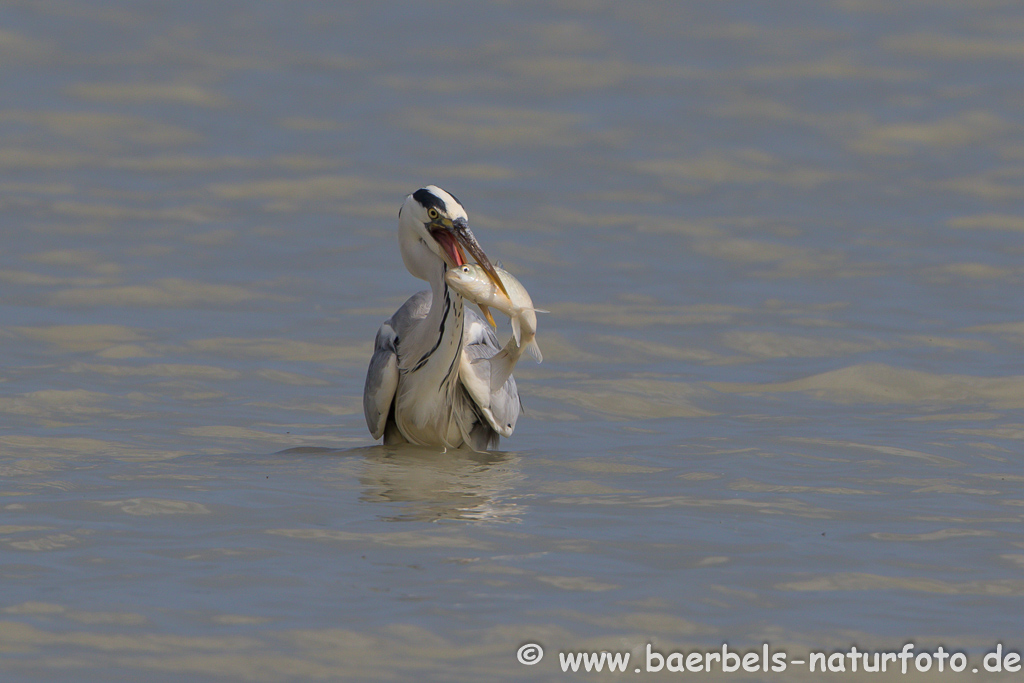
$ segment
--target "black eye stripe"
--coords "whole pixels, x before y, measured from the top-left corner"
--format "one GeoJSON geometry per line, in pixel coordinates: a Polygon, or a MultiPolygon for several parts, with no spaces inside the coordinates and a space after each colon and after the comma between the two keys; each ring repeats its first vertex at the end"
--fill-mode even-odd
{"type": "Polygon", "coordinates": [[[422,188],[413,193],[413,198],[423,206],[428,209],[432,208],[440,212],[446,211],[446,206],[444,201],[425,188],[422,188]]]}

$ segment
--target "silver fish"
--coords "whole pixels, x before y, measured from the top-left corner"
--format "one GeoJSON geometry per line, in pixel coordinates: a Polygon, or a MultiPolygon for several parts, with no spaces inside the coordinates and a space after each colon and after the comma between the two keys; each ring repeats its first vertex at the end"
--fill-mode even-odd
{"type": "Polygon", "coordinates": [[[467,264],[447,270],[445,277],[449,286],[465,298],[477,304],[488,318],[490,306],[510,317],[513,336],[499,353],[489,359],[491,366],[491,390],[503,386],[524,351],[540,363],[543,357],[536,341],[537,322],[536,312],[545,312],[535,308],[528,292],[516,278],[497,265],[495,271],[506,291],[507,295],[493,282],[481,266],[474,264],[467,264]]]}

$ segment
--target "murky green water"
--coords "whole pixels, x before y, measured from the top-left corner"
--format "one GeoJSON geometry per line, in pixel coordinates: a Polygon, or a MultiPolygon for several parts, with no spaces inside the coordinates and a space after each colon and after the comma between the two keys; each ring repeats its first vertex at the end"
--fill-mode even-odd
{"type": "MultiPolygon", "coordinates": [[[[663,651],[760,648],[764,642],[795,657],[814,651],[961,649],[975,666],[996,643],[1020,652],[1024,567],[1022,300],[1024,212],[1024,10],[1012,2],[535,3],[33,2],[0,4],[0,284],[0,477],[0,670],[5,681],[561,680],[558,651],[663,651]],[[461,198],[485,250],[523,280],[540,308],[542,366],[525,360],[516,373],[527,412],[498,454],[383,449],[370,441],[361,412],[362,381],[377,325],[422,284],[404,272],[395,239],[397,210],[406,193],[433,182],[461,198]],[[516,649],[535,641],[548,653],[536,667],[517,663],[516,649]]],[[[748,674],[748,680],[814,680],[796,665],[781,674],[748,674]]],[[[577,674],[587,680],[655,679],[644,674],[577,674]]]]}

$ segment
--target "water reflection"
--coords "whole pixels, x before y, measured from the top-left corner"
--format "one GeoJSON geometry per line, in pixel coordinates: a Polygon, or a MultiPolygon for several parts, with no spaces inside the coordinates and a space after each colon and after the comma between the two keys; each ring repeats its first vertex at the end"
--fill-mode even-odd
{"type": "Polygon", "coordinates": [[[495,522],[520,522],[521,506],[510,493],[524,477],[519,468],[519,457],[510,453],[451,450],[444,452],[418,447],[393,447],[375,446],[353,450],[363,453],[365,466],[358,479],[365,488],[360,500],[368,502],[402,503],[397,514],[380,516],[387,521],[429,521],[453,519],[495,522]]]}
{"type": "Polygon", "coordinates": [[[463,520],[508,523],[519,523],[523,508],[518,496],[511,493],[524,478],[520,468],[520,458],[516,453],[460,450],[439,451],[407,444],[397,446],[379,445],[342,450],[303,447],[286,450],[284,454],[330,453],[362,458],[362,467],[357,476],[364,489],[360,501],[372,503],[391,503],[391,514],[382,514],[378,517],[385,521],[418,521],[463,520]]]}

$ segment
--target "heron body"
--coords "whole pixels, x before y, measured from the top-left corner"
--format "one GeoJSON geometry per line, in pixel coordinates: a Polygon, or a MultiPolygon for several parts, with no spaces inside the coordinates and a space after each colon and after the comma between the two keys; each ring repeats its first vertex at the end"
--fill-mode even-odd
{"type": "Polygon", "coordinates": [[[428,186],[408,196],[399,212],[399,242],[404,263],[411,274],[430,283],[430,290],[415,293],[378,330],[364,388],[364,414],[371,434],[389,444],[405,443],[454,448],[465,446],[481,451],[497,447],[499,437],[512,434],[521,409],[515,381],[511,376],[498,388],[491,389],[489,359],[502,350],[494,333],[482,316],[465,306],[461,295],[449,287],[445,279],[446,270],[465,264],[464,248],[497,280],[493,268],[469,229],[465,210],[455,197],[435,186],[428,186]]]}

